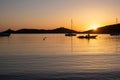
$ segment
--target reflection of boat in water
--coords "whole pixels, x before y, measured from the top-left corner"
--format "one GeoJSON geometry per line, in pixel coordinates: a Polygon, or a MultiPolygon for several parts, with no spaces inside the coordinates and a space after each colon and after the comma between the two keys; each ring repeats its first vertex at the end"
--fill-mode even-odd
{"type": "MultiPolygon", "coordinates": [[[[76,36],[76,33],[72,33],[74,32],[72,30],[68,33],[66,33],[65,36],[76,36]]],[[[71,18],[71,20],[71,29],[72,29],[72,26],[73,22],[71,18]]]]}
{"type": "Polygon", "coordinates": [[[10,34],[11,33],[0,33],[0,37],[7,37],[8,36],[9,38],[10,34]]]}
{"type": "Polygon", "coordinates": [[[78,36],[78,38],[85,39],[95,39],[97,36],[98,35],[90,36],[90,34],[89,34],[85,36],[78,36]]]}

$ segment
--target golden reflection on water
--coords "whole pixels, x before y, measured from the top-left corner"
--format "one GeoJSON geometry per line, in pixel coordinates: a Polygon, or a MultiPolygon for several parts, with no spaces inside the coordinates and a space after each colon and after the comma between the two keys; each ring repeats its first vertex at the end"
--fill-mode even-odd
{"type": "Polygon", "coordinates": [[[25,55],[34,54],[32,53],[39,55],[67,55],[72,53],[73,55],[88,54],[114,54],[117,52],[115,51],[120,52],[119,47],[120,49],[120,41],[119,43],[120,38],[119,37],[116,41],[116,37],[112,37],[108,35],[97,35],[99,36],[95,39],[79,39],[75,36],[76,37],[67,37],[63,34],[14,34],[8,38],[0,38],[0,45],[1,43],[0,50],[1,48],[0,52],[4,54],[10,54],[8,53],[15,54],[20,54],[18,53],[25,55]],[[46,40],[43,40],[43,37],[47,37],[46,40]],[[7,50],[7,51],[5,50],[6,48],[7,50]],[[41,54],[42,53],[44,54],[41,54]]]}
{"type": "MultiPolygon", "coordinates": [[[[73,51],[74,54],[111,54],[116,53],[116,49],[117,48],[118,50],[119,46],[120,42],[119,44],[119,39],[118,37],[117,42],[115,37],[113,38],[112,38],[108,35],[100,35],[95,39],[79,39],[75,37],[73,37],[72,47],[71,47],[73,51]]],[[[120,51],[117,51],[118,52],[120,52],[120,51]]]]}

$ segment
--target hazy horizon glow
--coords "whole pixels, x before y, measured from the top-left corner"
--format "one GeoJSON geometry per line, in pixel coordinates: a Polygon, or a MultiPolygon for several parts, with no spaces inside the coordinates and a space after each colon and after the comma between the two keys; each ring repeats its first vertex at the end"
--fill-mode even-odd
{"type": "Polygon", "coordinates": [[[103,25],[111,24],[115,23],[115,20],[116,16],[119,20],[120,16],[120,4],[119,6],[120,0],[0,0],[0,30],[6,29],[9,28],[16,30],[17,29],[24,28],[28,28],[47,29],[51,29],[64,26],[62,27],[70,28],[70,20],[72,17],[73,21],[73,25],[75,30],[81,31],[90,29],[94,27],[94,25],[105,26],[103,25]]]}

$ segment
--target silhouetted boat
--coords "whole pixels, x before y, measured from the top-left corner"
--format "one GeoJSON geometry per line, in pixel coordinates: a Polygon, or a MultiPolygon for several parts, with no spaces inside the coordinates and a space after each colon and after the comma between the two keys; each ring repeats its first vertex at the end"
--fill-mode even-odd
{"type": "Polygon", "coordinates": [[[1,37],[9,37],[10,35],[10,33],[2,33],[1,31],[0,36],[1,37]]]}
{"type": "Polygon", "coordinates": [[[66,33],[65,36],[76,36],[76,33],[66,33]]]}
{"type": "Polygon", "coordinates": [[[120,34],[118,33],[112,33],[109,35],[114,36],[119,36],[120,34]]]}
{"type": "MultiPolygon", "coordinates": [[[[119,36],[120,35],[120,31],[119,28],[116,28],[114,32],[110,33],[110,36],[119,36]]],[[[116,17],[116,24],[118,24],[118,19],[116,17]]]]}
{"type": "Polygon", "coordinates": [[[96,35],[92,36],[88,35],[84,36],[78,36],[78,38],[85,39],[94,39],[98,36],[96,35]]]}
{"type": "Polygon", "coordinates": [[[72,30],[72,23],[73,23],[71,18],[71,32],[65,34],[65,36],[76,36],[76,33],[73,33],[72,30]]]}
{"type": "Polygon", "coordinates": [[[7,30],[2,32],[0,32],[0,37],[9,37],[11,34],[12,30],[10,29],[7,30]]]}

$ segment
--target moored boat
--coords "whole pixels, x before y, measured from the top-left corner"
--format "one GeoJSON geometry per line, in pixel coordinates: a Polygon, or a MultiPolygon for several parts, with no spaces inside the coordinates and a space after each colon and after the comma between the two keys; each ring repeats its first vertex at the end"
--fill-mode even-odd
{"type": "Polygon", "coordinates": [[[120,33],[111,33],[110,36],[119,36],[120,34],[120,33]]]}
{"type": "Polygon", "coordinates": [[[69,33],[65,33],[65,36],[76,36],[76,33],[73,33],[72,28],[73,22],[71,18],[71,31],[69,33]]]}
{"type": "Polygon", "coordinates": [[[66,33],[65,36],[76,36],[76,33],[66,33]]]}
{"type": "Polygon", "coordinates": [[[91,36],[89,34],[85,36],[78,36],[78,38],[85,39],[94,39],[98,36],[97,35],[91,36]]]}
{"type": "Polygon", "coordinates": [[[1,31],[0,36],[1,37],[7,37],[8,36],[9,38],[10,34],[11,33],[2,33],[1,31]]]}
{"type": "Polygon", "coordinates": [[[7,30],[2,32],[0,32],[0,37],[9,37],[11,34],[12,30],[10,29],[7,30]]]}

